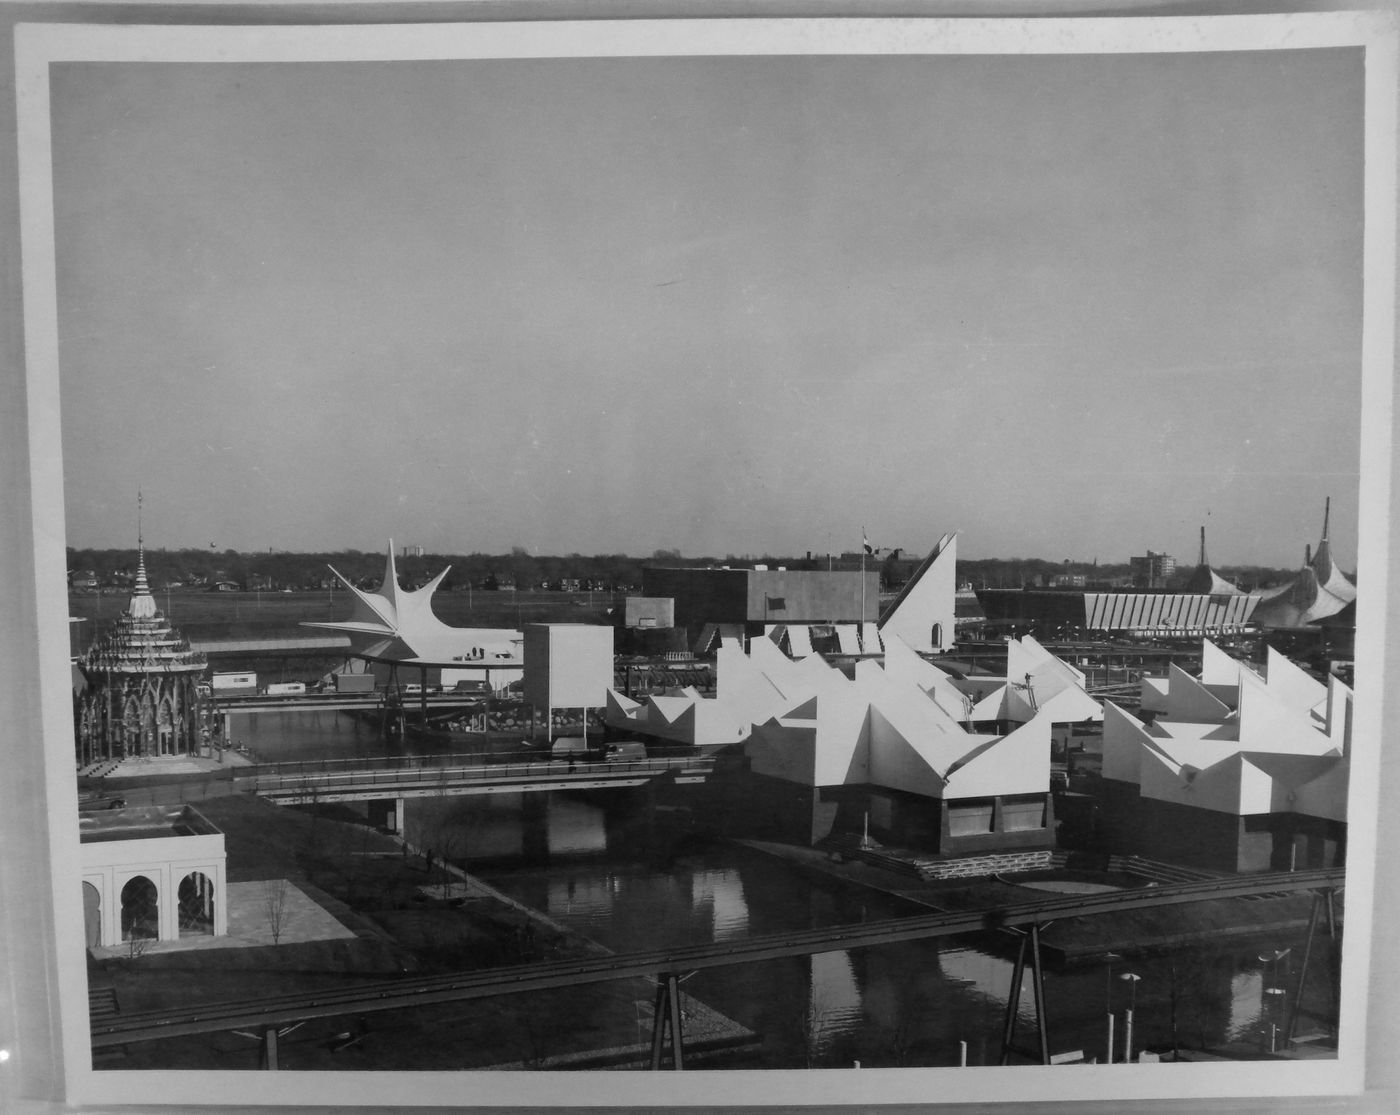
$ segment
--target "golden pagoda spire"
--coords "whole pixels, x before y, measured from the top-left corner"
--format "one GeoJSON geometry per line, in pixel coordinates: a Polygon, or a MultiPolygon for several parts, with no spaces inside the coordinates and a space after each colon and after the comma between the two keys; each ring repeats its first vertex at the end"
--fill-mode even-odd
{"type": "Polygon", "coordinates": [[[144,560],[144,545],[142,523],[142,510],[143,496],[138,489],[138,565],[133,592],[129,603],[128,614],[134,618],[150,619],[156,616],[157,612],[155,600],[150,590],[144,560]]]}

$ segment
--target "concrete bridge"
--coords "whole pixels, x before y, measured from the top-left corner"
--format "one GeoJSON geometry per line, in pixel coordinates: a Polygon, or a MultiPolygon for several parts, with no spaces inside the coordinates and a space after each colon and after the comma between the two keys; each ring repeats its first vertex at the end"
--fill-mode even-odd
{"type": "Polygon", "coordinates": [[[385,705],[407,709],[424,707],[437,710],[448,710],[481,706],[493,699],[502,700],[507,694],[466,691],[433,692],[378,690],[373,692],[357,693],[332,692],[285,694],[234,694],[213,696],[213,704],[221,713],[354,711],[379,708],[385,705]]]}
{"type": "Polygon", "coordinates": [[[467,756],[391,757],[372,760],[329,760],[320,762],[261,764],[235,774],[233,789],[253,793],[279,804],[305,804],[336,801],[384,801],[386,827],[398,830],[403,798],[434,797],[567,790],[639,787],[659,779],[682,783],[703,783],[712,774],[714,756],[663,757],[620,761],[551,759],[501,761],[497,756],[467,756]]]}

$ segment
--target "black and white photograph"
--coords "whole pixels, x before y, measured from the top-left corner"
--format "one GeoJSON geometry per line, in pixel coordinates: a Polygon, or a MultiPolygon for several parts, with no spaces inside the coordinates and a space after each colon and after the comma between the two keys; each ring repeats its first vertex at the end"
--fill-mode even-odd
{"type": "Polygon", "coordinates": [[[13,1095],[47,1113],[78,1105],[739,1105],[1172,1100],[1272,1111],[1374,1096],[1377,894],[1387,712],[1395,234],[1395,20],[1374,12],[1147,20],[754,19],[182,26],[37,21],[14,29],[20,289],[3,408],[14,476],[5,568],[22,603],[11,635],[10,751],[25,748],[5,825],[7,892],[38,887],[7,975],[15,1004],[42,1004],[43,1063],[13,1095]]]}

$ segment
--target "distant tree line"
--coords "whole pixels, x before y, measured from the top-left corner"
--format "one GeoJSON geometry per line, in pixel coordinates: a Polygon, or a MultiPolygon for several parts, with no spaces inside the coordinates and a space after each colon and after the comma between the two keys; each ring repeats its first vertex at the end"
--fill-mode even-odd
{"type": "MultiPolygon", "coordinates": [[[[415,588],[450,566],[443,591],[533,589],[545,588],[572,591],[637,592],[642,586],[642,570],[649,565],[725,566],[799,569],[858,569],[858,559],[819,556],[785,557],[771,554],[686,557],[677,550],[656,550],[649,558],[625,555],[535,555],[519,546],[504,554],[410,554],[397,557],[398,576],[404,585],[415,588]]],[[[312,553],[185,549],[146,549],[145,563],[153,590],[213,590],[221,583],[246,591],[308,591],[338,587],[331,565],[359,587],[377,587],[384,569],[384,553],[355,550],[312,553]]],[[[1131,584],[1130,565],[1014,558],[959,560],[958,581],[976,588],[1052,587],[1082,576],[1086,587],[1131,584]]],[[[76,588],[129,589],[136,571],[137,553],[134,549],[70,549],[66,552],[70,582],[76,588]]],[[[895,551],[871,559],[866,567],[881,574],[882,589],[893,591],[906,581],[923,557],[895,551]]],[[[1246,589],[1285,582],[1297,571],[1253,567],[1224,567],[1217,571],[1246,589]]],[[[1187,564],[1168,581],[1167,587],[1181,587],[1194,569],[1187,564]]]]}
{"type": "MultiPolygon", "coordinates": [[[[1066,561],[1058,562],[1042,559],[994,559],[958,560],[958,580],[975,588],[1125,588],[1133,586],[1133,570],[1130,563],[1107,563],[1066,561]]],[[[1245,591],[1286,583],[1296,575],[1299,570],[1254,566],[1213,566],[1218,574],[1245,591]]],[[[1157,587],[1173,590],[1182,590],[1196,569],[1194,562],[1184,562],[1157,587]]]]}

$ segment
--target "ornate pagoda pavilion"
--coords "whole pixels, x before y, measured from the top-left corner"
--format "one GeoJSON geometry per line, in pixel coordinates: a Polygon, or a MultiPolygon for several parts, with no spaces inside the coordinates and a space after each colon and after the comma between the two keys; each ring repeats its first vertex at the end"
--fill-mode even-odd
{"type": "Polygon", "coordinates": [[[149,587],[141,545],[134,588],[127,610],[93,643],[77,664],[87,685],[75,695],[77,765],[81,767],[98,761],[197,753],[202,744],[203,716],[197,684],[207,665],[204,654],[192,651],[189,643],[159,611],[149,587]]]}

